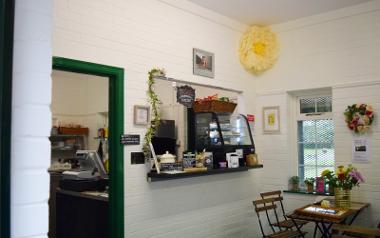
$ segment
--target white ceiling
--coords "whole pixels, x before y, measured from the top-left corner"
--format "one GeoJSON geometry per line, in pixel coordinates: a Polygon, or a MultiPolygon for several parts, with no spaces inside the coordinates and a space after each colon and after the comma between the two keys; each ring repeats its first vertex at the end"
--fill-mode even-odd
{"type": "Polygon", "coordinates": [[[261,25],[270,25],[284,22],[300,18],[334,10],[370,1],[371,0],[188,0],[198,5],[243,23],[250,25],[258,24],[261,25]]]}

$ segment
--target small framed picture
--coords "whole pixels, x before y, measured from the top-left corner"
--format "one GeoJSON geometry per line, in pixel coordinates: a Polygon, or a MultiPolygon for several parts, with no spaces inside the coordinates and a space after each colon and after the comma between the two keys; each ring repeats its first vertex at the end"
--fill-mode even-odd
{"type": "Polygon", "coordinates": [[[275,106],[273,107],[264,107],[263,110],[263,133],[266,134],[276,134],[280,133],[280,110],[279,106],[275,106]]]}
{"type": "Polygon", "coordinates": [[[147,125],[149,121],[150,107],[148,106],[135,105],[134,108],[134,124],[137,125],[147,125]]]}
{"type": "Polygon", "coordinates": [[[214,54],[206,51],[194,48],[193,51],[193,74],[195,75],[206,76],[204,77],[214,78],[214,74],[215,64],[214,54]]]}

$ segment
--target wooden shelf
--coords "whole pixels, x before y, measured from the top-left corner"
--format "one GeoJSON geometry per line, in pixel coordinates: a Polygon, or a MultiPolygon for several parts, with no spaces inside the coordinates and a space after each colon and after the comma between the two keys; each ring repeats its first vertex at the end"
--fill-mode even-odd
{"type": "Polygon", "coordinates": [[[79,137],[83,137],[86,135],[80,134],[54,134],[56,135],[52,135],[48,138],[53,139],[69,138],[70,138],[73,137],[71,138],[79,137]]]}
{"type": "Polygon", "coordinates": [[[253,169],[263,168],[263,165],[259,164],[259,165],[243,167],[234,168],[216,169],[209,170],[205,171],[195,172],[179,173],[175,174],[163,173],[158,174],[155,172],[151,172],[147,173],[147,180],[148,182],[167,181],[165,180],[181,179],[191,177],[210,176],[208,175],[224,174],[229,173],[244,172],[253,169]]]}

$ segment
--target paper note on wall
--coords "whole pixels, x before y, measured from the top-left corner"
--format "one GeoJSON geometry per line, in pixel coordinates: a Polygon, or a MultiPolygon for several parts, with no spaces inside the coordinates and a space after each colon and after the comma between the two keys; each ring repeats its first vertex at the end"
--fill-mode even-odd
{"type": "Polygon", "coordinates": [[[369,161],[369,150],[368,139],[364,137],[355,137],[354,139],[353,137],[352,148],[352,161],[356,163],[368,163],[369,161]]]}

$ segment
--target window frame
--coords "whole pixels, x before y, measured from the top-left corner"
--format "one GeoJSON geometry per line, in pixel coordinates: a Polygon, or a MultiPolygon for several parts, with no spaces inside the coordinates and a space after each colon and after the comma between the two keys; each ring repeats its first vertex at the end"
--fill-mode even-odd
{"type": "MultiPolygon", "coordinates": [[[[299,177],[300,176],[299,172],[300,168],[299,153],[298,147],[299,145],[299,141],[298,134],[299,136],[298,128],[298,124],[300,121],[321,120],[332,120],[333,122],[333,108],[331,104],[331,111],[329,112],[323,112],[305,113],[301,113],[301,106],[300,101],[303,99],[308,99],[322,97],[332,97],[332,93],[311,93],[313,94],[303,95],[299,95],[295,97],[296,108],[295,113],[294,121],[295,135],[295,139],[293,147],[295,152],[296,164],[296,173],[299,177]]],[[[334,156],[334,164],[333,168],[335,165],[335,153],[334,156]]],[[[333,139],[333,144],[334,144],[334,140],[333,139]]],[[[335,150],[335,146],[334,146],[334,150],[335,150]]]]}
{"type": "Polygon", "coordinates": [[[317,120],[329,119],[333,119],[333,114],[331,109],[331,112],[323,112],[305,113],[301,113],[300,101],[303,99],[308,99],[322,97],[332,97],[332,95],[326,94],[314,94],[316,95],[302,96],[297,96],[296,99],[297,105],[296,118],[297,122],[300,121],[309,120],[311,119],[309,118],[314,118],[310,120],[317,120]]]}

